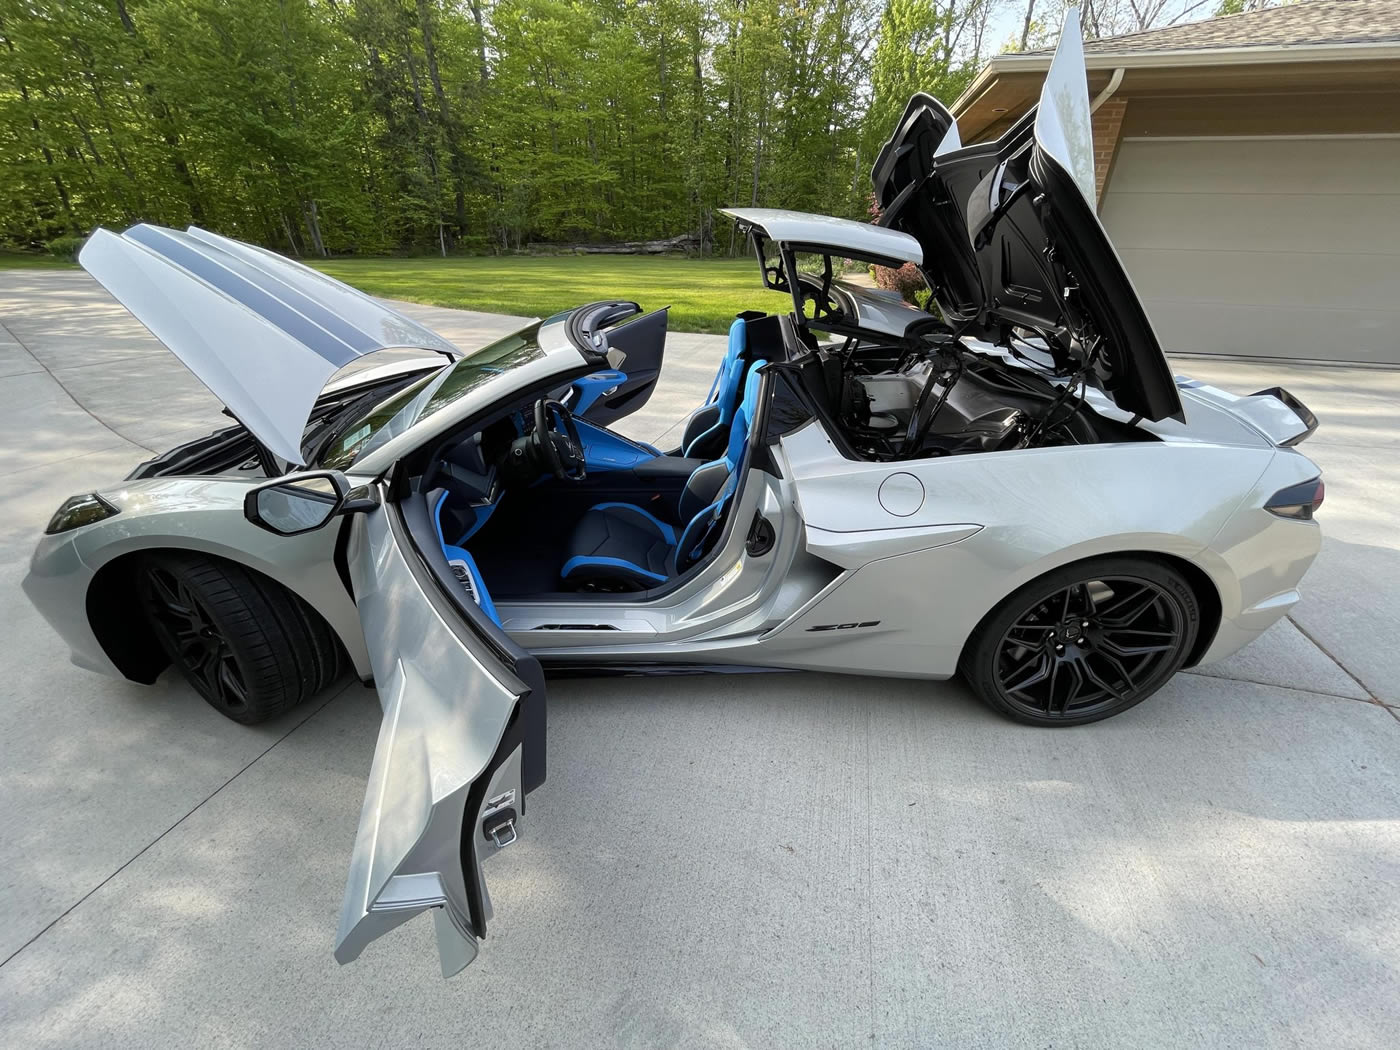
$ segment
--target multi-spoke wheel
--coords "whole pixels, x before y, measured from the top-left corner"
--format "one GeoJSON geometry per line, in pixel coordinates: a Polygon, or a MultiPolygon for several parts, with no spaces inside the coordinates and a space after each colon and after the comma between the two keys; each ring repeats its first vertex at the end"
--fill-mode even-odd
{"type": "Polygon", "coordinates": [[[231,719],[248,725],[275,716],[331,684],[343,670],[342,649],[325,622],[299,599],[270,580],[229,562],[191,554],[172,552],[148,556],[139,578],[139,596],[148,620],[164,651],[193,687],[210,704],[231,719]]]}
{"type": "Polygon", "coordinates": [[[1018,720],[1039,725],[1072,725],[1099,720],[1127,709],[1153,693],[1181,666],[1196,638],[1200,606],[1186,580],[1168,565],[1144,559],[1106,558],[1071,566],[1041,578],[1012,595],[980,625],[969,642],[962,665],[965,677],[987,704],[1018,720]]]}

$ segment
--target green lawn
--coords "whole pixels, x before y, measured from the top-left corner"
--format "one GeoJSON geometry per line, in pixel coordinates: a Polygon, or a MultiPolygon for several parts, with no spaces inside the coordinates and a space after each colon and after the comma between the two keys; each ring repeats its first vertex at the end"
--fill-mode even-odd
{"type": "MultiPolygon", "coordinates": [[[[685,332],[725,333],[736,314],[746,309],[790,310],[790,299],[762,287],[756,263],[750,258],[713,260],[661,257],[592,255],[552,257],[356,258],[308,261],[321,270],[372,295],[489,312],[544,317],[589,301],[611,298],[635,299],[645,310],[671,305],[670,330],[685,332]]],[[[43,255],[0,253],[0,268],[67,268],[75,264],[43,255]]]]}
{"type": "Polygon", "coordinates": [[[76,263],[49,255],[44,255],[29,253],[0,251],[0,270],[9,269],[69,269],[76,268],[76,263]]]}
{"type": "Polygon", "coordinates": [[[595,256],[384,259],[342,259],[314,262],[319,269],[372,295],[489,312],[544,317],[595,299],[619,298],[635,300],[645,309],[672,306],[669,326],[672,331],[725,333],[736,314],[745,309],[781,310],[791,300],[762,287],[757,265],[752,259],[700,260],[670,257],[595,256]]]}

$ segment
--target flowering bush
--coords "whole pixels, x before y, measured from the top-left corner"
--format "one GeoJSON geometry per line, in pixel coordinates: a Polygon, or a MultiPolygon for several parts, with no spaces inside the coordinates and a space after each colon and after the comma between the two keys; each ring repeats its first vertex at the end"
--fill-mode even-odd
{"type": "Polygon", "coordinates": [[[916,303],[916,296],[925,290],[925,282],[919,269],[913,263],[907,263],[897,269],[880,266],[874,267],[874,275],[877,286],[882,289],[897,291],[906,302],[916,303]]]}
{"type": "MultiPolygon", "coordinates": [[[[897,291],[906,302],[920,306],[919,299],[927,299],[926,291],[926,285],[920,270],[910,262],[896,269],[888,267],[873,266],[873,274],[877,287],[887,290],[897,291]]],[[[872,193],[868,209],[872,222],[878,222],[881,210],[872,193]]]]}

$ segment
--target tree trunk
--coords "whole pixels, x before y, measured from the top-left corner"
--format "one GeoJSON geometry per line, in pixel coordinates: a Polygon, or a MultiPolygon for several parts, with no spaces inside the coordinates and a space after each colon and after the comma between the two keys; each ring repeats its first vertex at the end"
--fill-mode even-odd
{"type": "Polygon", "coordinates": [[[307,228],[314,251],[322,257],[327,257],[328,253],[323,242],[319,223],[317,203],[313,200],[304,201],[303,207],[307,228]]]}
{"type": "Polygon", "coordinates": [[[426,0],[417,0],[419,26],[423,41],[425,59],[450,155],[453,180],[456,233],[458,238],[465,236],[467,229],[465,194],[468,160],[462,147],[461,130],[451,112],[440,75],[430,9],[426,0]]]}
{"type": "Polygon", "coordinates": [[[489,71],[486,48],[483,16],[479,0],[469,0],[469,7],[477,28],[477,37],[479,68],[479,82],[483,87],[488,83],[489,71]]]}
{"type": "MultiPolygon", "coordinates": [[[[31,112],[30,123],[42,155],[50,171],[50,176],[60,200],[67,222],[67,229],[73,233],[77,233],[79,229],[73,214],[69,195],[61,177],[55,169],[55,162],[52,152],[44,143],[39,119],[31,112]]],[[[16,80],[21,99],[28,108],[31,101],[27,88],[23,82],[16,80]]],[[[14,47],[7,38],[6,46],[12,52],[14,47]]]]}
{"type": "MultiPolygon", "coordinates": [[[[204,210],[195,184],[193,170],[181,151],[178,136],[174,129],[173,115],[169,107],[161,97],[154,82],[143,79],[143,90],[152,108],[161,137],[170,151],[172,168],[178,180],[185,188],[191,217],[197,222],[204,222],[204,210]]],[[[135,40],[138,34],[126,6],[125,0],[116,0],[116,9],[124,31],[135,40]]],[[[140,54],[143,62],[150,62],[150,52],[142,44],[140,54]]]]}
{"type": "Polygon", "coordinates": [[[285,235],[292,252],[296,257],[300,258],[302,254],[294,235],[293,228],[284,211],[279,213],[285,235]]]}
{"type": "Polygon", "coordinates": [[[757,138],[756,140],[751,182],[751,206],[757,206],[764,142],[767,132],[767,126],[768,108],[765,71],[759,78],[759,89],[762,100],[759,118],[757,138]]]}

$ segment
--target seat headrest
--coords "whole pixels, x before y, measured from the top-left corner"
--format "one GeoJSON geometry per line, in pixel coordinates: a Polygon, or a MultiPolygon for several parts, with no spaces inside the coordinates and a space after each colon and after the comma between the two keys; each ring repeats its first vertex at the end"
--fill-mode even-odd
{"type": "Polygon", "coordinates": [[[747,339],[746,322],[742,317],[736,319],[730,326],[728,343],[724,360],[726,365],[738,359],[745,347],[747,339]]]}

